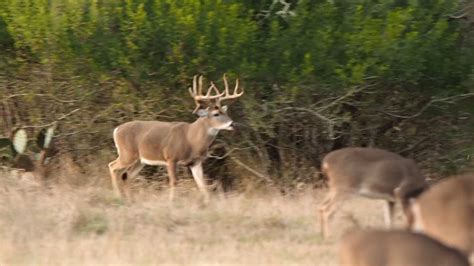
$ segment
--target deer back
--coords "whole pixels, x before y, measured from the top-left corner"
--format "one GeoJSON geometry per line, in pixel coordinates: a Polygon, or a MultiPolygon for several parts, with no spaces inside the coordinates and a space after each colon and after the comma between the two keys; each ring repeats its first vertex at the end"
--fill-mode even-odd
{"type": "Polygon", "coordinates": [[[373,191],[385,194],[393,194],[393,190],[401,185],[424,184],[424,178],[420,172],[415,162],[412,160],[404,158],[399,155],[382,149],[350,147],[334,151],[324,157],[322,165],[323,171],[328,177],[330,186],[342,189],[353,190],[363,193],[373,191]]]}
{"type": "Polygon", "coordinates": [[[165,162],[169,160],[187,162],[195,158],[205,155],[209,146],[215,137],[208,134],[208,128],[205,122],[206,118],[199,118],[195,123],[178,122],[142,121],[136,121],[128,122],[117,127],[114,133],[114,137],[121,156],[129,156],[131,160],[135,158],[145,159],[147,161],[160,161],[165,162]]]}
{"type": "Polygon", "coordinates": [[[457,266],[469,266],[468,259],[460,251],[446,246],[436,240],[424,235],[400,230],[383,231],[381,230],[356,230],[344,236],[341,240],[339,255],[342,265],[375,266],[384,265],[388,266],[411,265],[421,265],[442,266],[446,265],[457,266]]]}

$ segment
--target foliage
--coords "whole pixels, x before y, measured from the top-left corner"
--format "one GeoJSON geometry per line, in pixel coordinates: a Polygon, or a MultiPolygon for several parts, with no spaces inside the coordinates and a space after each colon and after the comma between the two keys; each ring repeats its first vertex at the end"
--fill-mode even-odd
{"type": "Polygon", "coordinates": [[[387,148],[418,159],[428,171],[443,172],[448,164],[454,164],[456,169],[468,161],[467,157],[472,151],[468,127],[472,125],[472,106],[474,49],[472,32],[464,20],[450,18],[460,10],[472,10],[465,2],[441,0],[361,0],[353,1],[331,0],[270,1],[198,0],[5,0],[0,3],[0,87],[4,99],[2,108],[4,136],[14,127],[29,125],[40,126],[61,119],[62,143],[79,155],[113,147],[109,133],[116,124],[133,119],[190,120],[191,101],[185,92],[192,76],[199,73],[215,80],[224,73],[243,79],[247,93],[231,111],[245,127],[236,137],[225,134],[223,139],[240,149],[231,155],[242,159],[263,173],[292,184],[315,180],[313,175],[321,157],[330,150],[350,145],[372,145],[387,148]],[[453,109],[453,101],[460,103],[453,109]]]}

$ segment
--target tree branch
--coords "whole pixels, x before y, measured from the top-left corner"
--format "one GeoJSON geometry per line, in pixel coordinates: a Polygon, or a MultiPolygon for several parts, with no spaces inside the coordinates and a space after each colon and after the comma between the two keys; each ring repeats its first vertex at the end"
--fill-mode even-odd
{"type": "Polygon", "coordinates": [[[17,94],[6,95],[8,96],[4,97],[4,100],[6,100],[18,97],[34,95],[34,96],[43,97],[49,97],[56,101],[63,103],[74,103],[80,101],[78,100],[67,100],[61,99],[55,96],[50,94],[34,93],[35,94],[27,93],[19,93],[17,94]]]}
{"type": "Polygon", "coordinates": [[[474,92],[472,93],[468,93],[457,95],[452,96],[444,98],[432,99],[420,109],[417,113],[410,115],[400,115],[381,110],[379,111],[387,115],[398,118],[407,119],[411,119],[419,116],[435,103],[441,102],[448,103],[453,103],[453,101],[466,98],[474,97],[474,92]]]}
{"type": "Polygon", "coordinates": [[[335,120],[329,118],[314,110],[306,108],[300,107],[285,107],[275,111],[279,112],[287,110],[293,110],[302,112],[306,112],[324,121],[328,124],[328,134],[330,139],[334,139],[334,130],[335,120]]]}
{"type": "Polygon", "coordinates": [[[234,157],[230,157],[233,162],[234,162],[240,166],[253,174],[258,177],[271,184],[275,183],[267,176],[260,173],[254,169],[245,164],[241,161],[234,157]]]}
{"type": "Polygon", "coordinates": [[[81,110],[81,108],[78,108],[68,113],[63,115],[54,121],[50,123],[41,125],[28,126],[24,126],[21,128],[41,128],[48,127],[54,125],[60,121],[64,119],[81,110]]]}

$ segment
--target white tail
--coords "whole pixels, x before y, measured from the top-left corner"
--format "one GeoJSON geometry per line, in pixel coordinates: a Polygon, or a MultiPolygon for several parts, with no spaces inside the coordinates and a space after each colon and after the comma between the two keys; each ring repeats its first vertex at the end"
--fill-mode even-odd
{"type": "Polygon", "coordinates": [[[144,165],[162,165],[167,167],[170,187],[170,200],[173,199],[176,180],[176,166],[182,165],[190,168],[196,183],[203,195],[206,203],[209,198],[206,183],[203,176],[202,162],[206,159],[208,150],[220,130],[233,130],[233,121],[227,114],[227,106],[220,105],[222,101],[239,97],[243,95],[243,89],[239,93],[238,79],[233,94],[229,94],[228,82],[224,74],[225,91],[221,93],[212,81],[205,95],[203,91],[203,77],[193,76],[193,87],[188,89],[197,106],[193,112],[198,114],[199,118],[194,123],[176,122],[144,121],[136,121],[128,122],[117,127],[114,131],[114,139],[118,154],[118,158],[109,164],[113,187],[116,194],[120,197],[124,193],[129,197],[128,181],[140,172],[144,165]]]}
{"type": "Polygon", "coordinates": [[[391,227],[392,223],[395,203],[397,199],[401,199],[404,209],[408,204],[408,199],[411,195],[424,189],[426,185],[425,181],[416,164],[413,160],[404,158],[397,154],[384,150],[373,148],[345,148],[331,152],[324,157],[322,163],[322,170],[328,179],[329,189],[329,194],[320,206],[321,232],[325,238],[329,233],[329,221],[340,204],[346,200],[349,196],[355,194],[370,198],[386,200],[387,204],[385,220],[387,227],[391,227]]]}
{"type": "Polygon", "coordinates": [[[340,247],[339,251],[340,265],[361,266],[378,266],[382,265],[389,266],[414,265],[447,266],[469,266],[468,258],[458,250],[446,246],[440,242],[425,235],[399,230],[388,231],[374,230],[358,230],[348,234],[341,239],[340,247]]]}
{"type": "Polygon", "coordinates": [[[418,198],[411,201],[410,207],[413,218],[412,229],[418,231],[424,232],[429,235],[452,247],[459,249],[467,254],[474,253],[474,174],[466,175],[448,178],[434,185],[420,196],[418,198]]]}

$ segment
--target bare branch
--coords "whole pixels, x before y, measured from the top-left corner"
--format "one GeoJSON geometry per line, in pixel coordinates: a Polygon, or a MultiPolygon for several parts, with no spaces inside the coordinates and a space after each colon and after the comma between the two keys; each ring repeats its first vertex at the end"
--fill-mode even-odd
{"type": "Polygon", "coordinates": [[[51,98],[56,101],[63,103],[74,103],[80,101],[78,100],[67,100],[61,99],[51,94],[47,94],[35,93],[34,94],[28,93],[20,93],[18,94],[14,94],[8,95],[3,99],[6,100],[11,99],[17,97],[28,96],[35,95],[33,96],[43,97],[47,97],[51,98]]]}
{"type": "Polygon", "coordinates": [[[451,14],[447,16],[451,19],[460,19],[468,16],[471,11],[473,11],[469,9],[474,9],[474,4],[471,4],[467,5],[463,8],[462,9],[457,11],[456,14],[451,14]]]}
{"type": "Polygon", "coordinates": [[[468,13],[469,12],[464,12],[466,13],[463,13],[459,15],[449,15],[449,18],[452,19],[460,19],[466,17],[467,17],[468,13]]]}
{"type": "Polygon", "coordinates": [[[208,153],[207,157],[210,158],[212,158],[220,160],[225,159],[227,157],[236,150],[238,149],[236,148],[232,148],[231,150],[225,153],[225,154],[221,156],[213,155],[212,153],[208,153]]]}
{"type": "Polygon", "coordinates": [[[81,108],[78,108],[68,113],[63,115],[54,121],[50,123],[41,125],[29,126],[22,126],[22,128],[41,128],[48,127],[54,125],[60,121],[64,119],[81,110],[81,108]]]}
{"type": "Polygon", "coordinates": [[[293,110],[297,111],[306,112],[311,114],[316,117],[329,123],[334,122],[333,120],[328,118],[320,113],[314,110],[306,108],[300,107],[286,107],[282,108],[275,111],[278,112],[289,110],[293,110]]]}
{"type": "Polygon", "coordinates": [[[234,157],[230,157],[232,161],[239,165],[240,166],[253,174],[258,177],[271,184],[273,184],[274,183],[272,179],[265,175],[260,173],[254,169],[249,166],[245,164],[241,161],[234,157]]]}
{"type": "Polygon", "coordinates": [[[429,136],[428,136],[421,138],[421,139],[405,148],[396,152],[399,154],[404,154],[409,152],[413,150],[419,145],[425,141],[429,139],[429,136]]]}
{"type": "Polygon", "coordinates": [[[321,112],[337,104],[343,100],[353,95],[366,89],[374,86],[378,84],[375,83],[373,84],[369,84],[364,86],[358,87],[356,87],[351,90],[350,90],[344,95],[338,98],[332,102],[325,106],[318,108],[318,111],[321,112]]]}
{"type": "Polygon", "coordinates": [[[274,14],[279,16],[283,18],[285,18],[289,16],[295,16],[296,14],[294,11],[290,10],[291,6],[291,3],[287,3],[286,0],[273,0],[273,1],[268,8],[269,9],[264,10],[260,10],[258,15],[256,16],[259,18],[268,19],[266,18],[270,17],[274,9],[276,9],[276,6],[279,4],[283,6],[281,10],[275,11],[274,14]]]}
{"type": "Polygon", "coordinates": [[[385,114],[393,117],[405,119],[411,119],[419,116],[424,112],[431,106],[436,103],[454,103],[453,101],[462,99],[467,98],[474,97],[474,92],[472,93],[467,93],[443,98],[433,99],[432,99],[422,107],[419,111],[414,114],[406,116],[407,115],[400,115],[381,110],[380,111],[385,114]]]}
{"type": "Polygon", "coordinates": [[[324,121],[328,124],[328,134],[330,139],[335,139],[334,136],[334,130],[335,120],[329,118],[314,110],[306,108],[300,107],[286,107],[276,110],[276,112],[279,112],[287,110],[293,110],[297,111],[310,113],[312,115],[324,121]]]}

